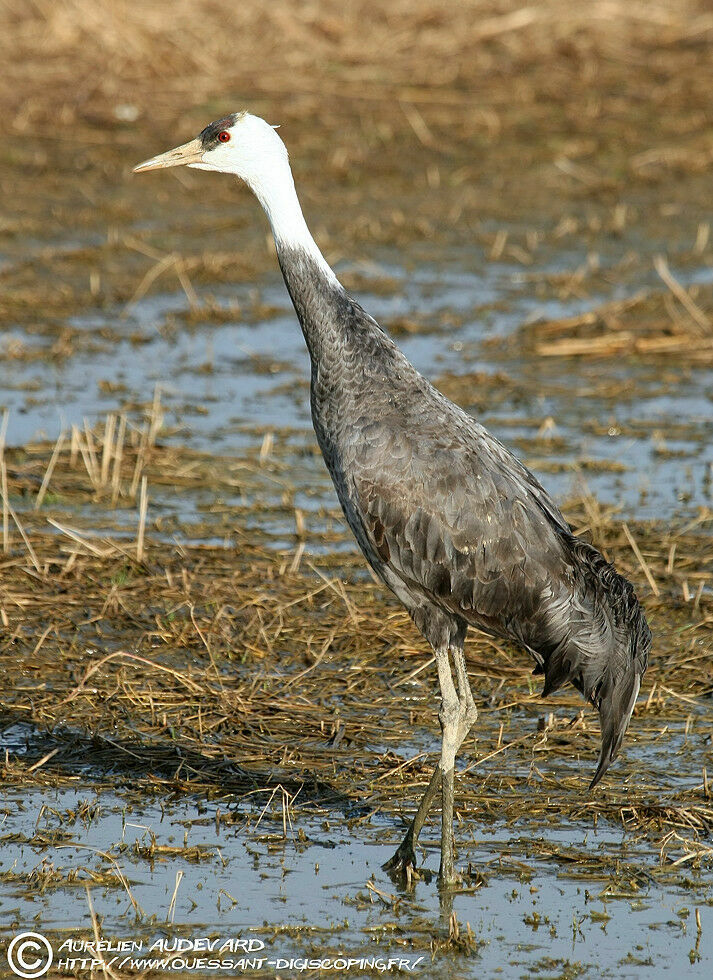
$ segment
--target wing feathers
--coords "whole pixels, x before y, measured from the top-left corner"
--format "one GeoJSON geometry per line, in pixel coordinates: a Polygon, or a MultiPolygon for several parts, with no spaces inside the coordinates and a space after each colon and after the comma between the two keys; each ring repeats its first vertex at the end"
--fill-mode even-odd
{"type": "Polygon", "coordinates": [[[444,493],[443,481],[422,474],[410,484],[410,493],[395,494],[369,480],[357,484],[361,515],[366,533],[378,554],[418,601],[429,601],[488,633],[518,641],[530,651],[545,676],[544,697],[570,682],[599,710],[603,744],[592,786],[596,784],[617,755],[633,709],[650,648],[650,633],[632,587],[592,546],[573,537],[555,506],[540,487],[537,499],[508,473],[482,476],[471,471],[467,480],[449,475],[450,492],[444,493]]]}

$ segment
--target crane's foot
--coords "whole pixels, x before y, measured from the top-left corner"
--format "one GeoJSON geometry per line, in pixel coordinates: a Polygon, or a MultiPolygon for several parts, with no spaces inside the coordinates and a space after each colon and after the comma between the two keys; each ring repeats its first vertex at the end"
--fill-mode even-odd
{"type": "Polygon", "coordinates": [[[412,842],[409,834],[407,836],[390,859],[382,865],[382,869],[396,876],[404,876],[408,879],[415,874],[416,864],[416,858],[412,842]]]}

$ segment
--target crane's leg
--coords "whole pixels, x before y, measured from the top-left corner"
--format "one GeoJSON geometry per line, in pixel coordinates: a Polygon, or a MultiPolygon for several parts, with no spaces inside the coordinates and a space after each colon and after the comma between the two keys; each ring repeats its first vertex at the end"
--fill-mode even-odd
{"type": "Polygon", "coordinates": [[[478,718],[478,714],[468,678],[463,645],[451,647],[456,673],[459,699],[461,710],[459,735],[462,730],[462,734],[459,744],[459,748],[465,738],[478,718]]]}
{"type": "Polygon", "coordinates": [[[441,786],[441,769],[440,764],[435,767],[428,786],[420,801],[415,817],[409,826],[405,836],[394,855],[382,866],[385,871],[405,873],[407,878],[416,865],[416,857],[414,848],[420,834],[423,825],[434,800],[441,786]]]}
{"type": "MultiPolygon", "coordinates": [[[[447,652],[436,652],[442,699],[439,717],[442,726],[443,748],[446,748],[446,737],[448,728],[449,741],[446,765],[452,755],[450,770],[450,787],[445,786],[445,808],[442,814],[442,826],[448,828],[442,838],[441,880],[445,881],[447,875],[453,880],[452,859],[453,848],[452,839],[453,776],[455,755],[477,718],[477,712],[467,675],[462,641],[451,645],[450,650],[453,658],[458,686],[458,696],[455,692],[447,652]],[[444,840],[450,843],[449,853],[450,861],[446,858],[444,875],[444,840]]],[[[414,818],[407,831],[403,841],[391,859],[384,864],[384,870],[405,873],[408,878],[416,863],[414,848],[427,815],[442,784],[444,759],[443,751],[441,761],[434,771],[414,818]]]]}
{"type": "Polygon", "coordinates": [[[441,706],[439,712],[442,734],[440,769],[441,773],[442,807],[441,850],[441,859],[439,871],[439,886],[447,888],[455,884],[458,879],[454,869],[453,859],[454,847],[453,829],[454,775],[455,757],[465,735],[461,721],[462,717],[461,704],[453,680],[447,651],[436,651],[436,658],[441,696],[441,706]]]}

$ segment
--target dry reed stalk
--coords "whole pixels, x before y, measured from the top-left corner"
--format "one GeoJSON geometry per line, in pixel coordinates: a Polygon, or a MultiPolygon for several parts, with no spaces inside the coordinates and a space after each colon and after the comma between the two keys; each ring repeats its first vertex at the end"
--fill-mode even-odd
{"type": "Polygon", "coordinates": [[[9,528],[9,505],[7,483],[7,472],[4,458],[0,456],[0,490],[2,494],[3,504],[3,552],[8,553],[10,545],[9,528]]]}
{"type": "Polygon", "coordinates": [[[70,468],[75,468],[79,451],[79,445],[80,439],[78,427],[73,424],[71,428],[70,459],[70,468]]]}
{"type": "Polygon", "coordinates": [[[44,755],[41,759],[26,769],[26,773],[29,774],[37,771],[60,752],[60,747],[57,747],[44,755]]]}
{"type": "Polygon", "coordinates": [[[270,430],[265,433],[262,442],[259,455],[259,461],[261,465],[265,463],[272,455],[274,444],[274,433],[270,430]]]}
{"type": "Polygon", "coordinates": [[[386,779],[390,779],[395,775],[404,769],[412,766],[422,759],[427,758],[428,753],[419,753],[391,769],[381,774],[374,779],[373,784],[376,784],[386,779]]]}
{"type": "Polygon", "coordinates": [[[6,407],[3,411],[2,420],[0,424],[0,461],[3,459],[9,422],[9,411],[6,407]]]}
{"type": "Polygon", "coordinates": [[[439,145],[426,123],[421,114],[415,106],[405,101],[400,101],[401,108],[408,122],[420,143],[425,146],[432,147],[439,145]]]}
{"type": "Polygon", "coordinates": [[[622,528],[629,543],[644,573],[655,596],[659,597],[660,591],[648,565],[641,552],[626,523],[622,523],[622,528]]]}
{"type": "Polygon", "coordinates": [[[175,267],[176,275],[189,303],[191,310],[196,312],[200,307],[200,301],[188,275],[185,260],[181,258],[176,260],[175,267]]]}
{"type": "Polygon", "coordinates": [[[100,488],[99,477],[96,467],[96,460],[92,458],[88,445],[85,442],[80,432],[77,429],[77,445],[80,453],[87,473],[90,479],[94,492],[98,493],[100,488]]]}
{"type": "Polygon", "coordinates": [[[191,691],[193,695],[201,693],[202,688],[193,682],[182,673],[127,651],[116,651],[107,655],[87,669],[78,686],[72,690],[68,696],[59,703],[63,706],[76,698],[83,690],[90,677],[108,663],[117,659],[131,663],[135,663],[172,676],[177,682],[191,691]]]}
{"type": "Polygon", "coordinates": [[[623,313],[639,305],[647,296],[646,292],[640,291],[624,300],[615,300],[598,305],[596,309],[566,317],[539,323],[534,327],[538,337],[548,337],[562,333],[578,327],[589,326],[594,326],[600,321],[609,323],[620,318],[623,313]]]}
{"type": "Polygon", "coordinates": [[[118,880],[124,888],[135,913],[138,918],[143,918],[145,913],[135,898],[132,892],[128,881],[116,859],[111,854],[92,846],[74,841],[70,844],[57,844],[58,849],[77,849],[86,850],[100,856],[111,865],[118,880]]]}
{"type": "Polygon", "coordinates": [[[565,339],[548,343],[541,343],[536,345],[536,351],[540,356],[549,357],[566,357],[582,355],[600,356],[613,354],[633,349],[635,343],[633,334],[629,331],[619,331],[595,337],[565,339]]]}
{"type": "Polygon", "coordinates": [[[161,385],[157,383],[154,389],[154,394],[151,408],[149,416],[149,426],[147,438],[147,443],[148,447],[153,447],[156,442],[156,438],[163,424],[163,413],[161,409],[161,385]]]}
{"type": "Polygon", "coordinates": [[[331,579],[311,562],[307,562],[308,566],[323,580],[328,588],[336,593],[341,598],[345,605],[350,619],[355,626],[359,624],[359,619],[353,605],[346,594],[342,583],[337,579],[331,579]]]}
{"type": "Polygon", "coordinates": [[[703,335],[711,333],[711,321],[692,299],[689,294],[672,275],[665,257],[661,254],[654,257],[654,267],[659,276],[672,293],[684,307],[700,330],[703,335]]]}
{"type": "Polygon", "coordinates": [[[35,502],[34,509],[39,511],[45,496],[60,453],[63,447],[65,435],[63,430],[58,437],[48,464],[35,502]]]}
{"type": "Polygon", "coordinates": [[[97,455],[94,442],[94,437],[87,418],[84,418],[83,422],[86,448],[91,467],[91,475],[92,481],[98,490],[101,486],[100,468],[97,459],[97,455]]]}
{"type": "Polygon", "coordinates": [[[38,573],[42,575],[42,569],[32,545],[18,516],[9,501],[9,496],[7,488],[7,474],[4,460],[0,460],[1,478],[1,489],[3,501],[3,537],[4,551],[9,545],[9,530],[6,534],[6,524],[8,515],[12,519],[20,534],[24,543],[31,561],[38,573]]]}
{"type": "Polygon", "coordinates": [[[142,428],[140,441],[129,491],[129,495],[130,499],[135,500],[145,464],[150,435],[150,422],[147,422],[142,428]]]}
{"type": "Polygon", "coordinates": [[[99,558],[104,558],[115,553],[117,548],[113,545],[105,548],[100,548],[89,540],[77,530],[59,522],[51,518],[48,518],[48,523],[62,533],[74,541],[87,551],[99,558]]]}
{"type": "Polygon", "coordinates": [[[136,556],[138,561],[142,563],[144,556],[144,549],[145,529],[148,503],[147,476],[141,477],[141,487],[139,511],[139,518],[136,545],[136,556]]]}
{"type": "Polygon", "coordinates": [[[114,463],[111,482],[112,490],[111,500],[112,508],[116,506],[120,493],[120,480],[126,430],[126,416],[122,413],[119,417],[119,425],[114,454],[114,463]]]}
{"type": "Polygon", "coordinates": [[[405,677],[395,682],[392,686],[392,689],[410,682],[421,673],[431,667],[435,662],[435,657],[431,656],[428,660],[412,671],[405,677]]]}
{"type": "Polygon", "coordinates": [[[696,238],[693,248],[693,252],[697,255],[702,255],[705,251],[710,239],[710,233],[711,227],[709,222],[702,222],[698,224],[696,238]]]}
{"type": "Polygon", "coordinates": [[[665,336],[641,338],[637,339],[633,348],[638,352],[648,354],[663,354],[667,353],[687,355],[693,359],[704,361],[713,358],[713,338],[700,339],[696,340],[696,350],[691,350],[691,336],[684,335],[676,337],[665,336]]]}
{"type": "Polygon", "coordinates": [[[132,308],[148,291],[156,279],[164,273],[169,268],[177,262],[179,258],[176,254],[171,253],[164,256],[154,264],[144,276],[135,290],[131,298],[126,304],[122,312],[122,318],[126,318],[129,314],[132,308]]]}
{"type": "Polygon", "coordinates": [[[497,261],[502,257],[508,238],[508,231],[504,229],[499,229],[495,235],[493,243],[489,253],[489,256],[492,261],[497,261]]]}
{"type": "Polygon", "coordinates": [[[196,631],[207,652],[213,668],[220,690],[223,691],[224,687],[221,673],[215,659],[209,642],[196,620],[194,607],[191,603],[190,608],[190,614],[191,620],[196,631]]]}
{"type": "Polygon", "coordinates": [[[116,416],[113,412],[109,412],[105,420],[100,477],[101,486],[105,487],[108,481],[109,471],[113,450],[113,440],[116,421],[116,416]]]}
{"type": "Polygon", "coordinates": [[[304,541],[300,541],[288,569],[289,573],[293,575],[297,573],[303,556],[306,545],[304,541]]]}
{"type": "Polygon", "coordinates": [[[181,870],[177,870],[175,878],[175,883],[173,893],[169,905],[166,917],[166,923],[173,923],[175,915],[175,910],[178,892],[180,884],[184,876],[184,872],[181,870]]]}
{"type": "Polygon", "coordinates": [[[94,936],[94,945],[93,958],[98,960],[105,978],[111,978],[111,980],[121,980],[111,967],[107,962],[103,954],[102,943],[98,921],[91,896],[89,885],[85,883],[85,890],[87,903],[94,936]]]}
{"type": "Polygon", "coordinates": [[[32,652],[31,657],[34,658],[39,652],[45,640],[54,627],[52,623],[46,627],[39,639],[32,652]]]}

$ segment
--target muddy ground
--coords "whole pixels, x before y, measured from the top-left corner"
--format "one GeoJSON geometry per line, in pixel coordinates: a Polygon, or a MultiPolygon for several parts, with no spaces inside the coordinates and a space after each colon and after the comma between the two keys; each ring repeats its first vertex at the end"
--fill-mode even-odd
{"type": "MultiPolygon", "coordinates": [[[[0,582],[3,823],[0,832],[0,927],[5,941],[28,929],[47,934],[59,960],[63,942],[100,936],[135,943],[134,961],[107,950],[103,969],[120,976],[153,974],[140,959],[160,939],[256,940],[252,960],[223,971],[259,976],[318,975],[301,957],[406,957],[417,976],[706,976],[713,961],[712,647],[713,293],[710,193],[713,16],[702,3],[466,3],[443,8],[421,0],[393,4],[173,2],[8,2],[0,7],[4,132],[0,140],[0,385],[3,523],[0,582]],[[636,585],[655,631],[654,652],[622,757],[595,794],[586,792],[599,739],[595,714],[572,695],[542,701],[526,657],[516,649],[473,636],[467,659],[482,713],[458,776],[456,834],[463,889],[441,908],[436,887],[438,819],[424,831],[422,879],[405,891],[380,871],[429,777],[437,747],[436,682],[428,652],[395,600],[372,581],[346,530],[311,433],[307,403],[308,363],[257,204],[229,178],[192,171],[131,177],[132,164],[191,137],[213,118],[244,106],[282,126],[309,224],[342,279],[388,328],[415,364],[522,456],[561,502],[576,531],[592,539],[636,585]]],[[[188,960],[152,971],[216,975],[188,960]]],[[[49,975],[89,974],[76,956],[49,975]]],[[[349,977],[379,973],[367,961],[349,967],[349,977]]]]}

